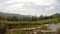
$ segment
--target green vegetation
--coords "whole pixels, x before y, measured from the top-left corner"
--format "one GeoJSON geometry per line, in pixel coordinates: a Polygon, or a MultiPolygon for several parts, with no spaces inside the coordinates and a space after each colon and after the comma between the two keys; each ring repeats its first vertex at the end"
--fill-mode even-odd
{"type": "Polygon", "coordinates": [[[20,30],[8,30],[7,29],[6,34],[12,34],[10,33],[15,34],[25,34],[26,31],[20,30]]]}
{"type": "Polygon", "coordinates": [[[35,16],[37,15],[33,16],[29,16],[21,15],[11,14],[7,14],[1,13],[0,18],[0,20],[7,21],[37,21],[50,19],[59,19],[60,18],[60,14],[58,13],[54,14],[50,16],[45,16],[41,15],[40,17],[35,16]]]}
{"type": "Polygon", "coordinates": [[[49,26],[45,26],[43,25],[39,28],[42,30],[51,30],[47,27],[49,26]]]}
{"type": "MultiPolygon", "coordinates": [[[[7,32],[6,34],[8,34],[12,32],[8,30],[13,29],[28,28],[30,28],[34,27],[32,28],[37,27],[41,25],[54,23],[57,24],[55,23],[60,23],[60,14],[58,13],[55,14],[50,16],[45,16],[41,15],[40,17],[34,16],[22,16],[22,17],[18,15],[19,16],[13,15],[11,16],[10,14],[6,16],[5,14],[3,15],[2,13],[0,16],[0,24],[1,22],[0,27],[0,32],[1,30],[0,34],[2,31],[7,32]]],[[[21,34],[23,34],[22,31],[15,31],[14,30],[15,34],[17,34],[19,33],[20,32],[20,33],[21,34]],[[16,33],[17,32],[18,33],[16,33]]],[[[47,27],[45,28],[45,26],[41,28],[42,30],[42,28],[47,29],[47,27]]]]}

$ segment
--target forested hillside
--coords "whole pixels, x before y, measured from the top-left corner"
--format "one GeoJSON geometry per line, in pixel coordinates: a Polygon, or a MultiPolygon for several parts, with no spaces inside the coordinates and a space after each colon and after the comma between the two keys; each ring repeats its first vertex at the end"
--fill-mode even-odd
{"type": "Polygon", "coordinates": [[[10,21],[37,21],[42,20],[53,19],[57,18],[58,20],[60,17],[60,13],[52,14],[54,15],[46,16],[40,15],[40,17],[38,17],[35,15],[36,16],[28,15],[22,15],[16,14],[4,13],[0,12],[0,20],[4,20],[5,22],[5,20],[10,21]]]}

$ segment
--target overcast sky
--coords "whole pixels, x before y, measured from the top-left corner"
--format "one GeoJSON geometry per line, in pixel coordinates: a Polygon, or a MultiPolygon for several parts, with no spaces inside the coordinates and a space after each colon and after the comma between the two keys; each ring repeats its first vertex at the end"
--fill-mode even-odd
{"type": "Polygon", "coordinates": [[[42,15],[40,14],[46,15],[50,15],[55,13],[59,13],[60,11],[60,0],[0,0],[0,12],[15,13],[18,14],[29,15],[33,15],[37,14],[37,16],[42,15]]]}

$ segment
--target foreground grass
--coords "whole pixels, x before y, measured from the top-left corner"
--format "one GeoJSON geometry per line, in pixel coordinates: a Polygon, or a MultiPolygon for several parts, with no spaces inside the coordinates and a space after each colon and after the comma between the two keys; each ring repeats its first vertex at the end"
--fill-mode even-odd
{"type": "Polygon", "coordinates": [[[37,27],[44,24],[49,24],[56,23],[54,24],[59,23],[60,23],[60,20],[56,19],[46,19],[48,20],[44,20],[34,21],[4,21],[0,20],[0,22],[5,23],[7,25],[9,25],[9,28],[12,24],[14,28],[28,28],[37,27]]]}
{"type": "MultiPolygon", "coordinates": [[[[17,26],[15,26],[16,30],[18,28],[23,28],[23,27],[27,28],[25,27],[29,28],[30,26],[30,28],[39,26],[43,24],[47,24],[56,23],[60,23],[60,20],[58,19],[48,19],[46,20],[33,21],[6,21],[0,20],[0,22],[10,25],[8,24],[12,25],[10,24],[15,25],[17,26]],[[16,25],[16,24],[17,24],[18,25],[16,25]]],[[[13,31],[9,30],[8,30],[7,29],[6,34],[12,34],[10,33],[19,34],[26,34],[24,32],[26,31],[15,30],[13,31]]]]}
{"type": "Polygon", "coordinates": [[[7,29],[6,34],[25,34],[26,31],[20,30],[8,30],[7,29]]]}
{"type": "Polygon", "coordinates": [[[6,21],[0,20],[0,22],[2,22],[6,24],[24,24],[22,25],[27,24],[25,25],[29,24],[27,25],[31,24],[29,25],[35,25],[44,24],[55,23],[59,23],[60,21],[57,19],[46,19],[48,20],[44,20],[34,21],[6,21]]]}

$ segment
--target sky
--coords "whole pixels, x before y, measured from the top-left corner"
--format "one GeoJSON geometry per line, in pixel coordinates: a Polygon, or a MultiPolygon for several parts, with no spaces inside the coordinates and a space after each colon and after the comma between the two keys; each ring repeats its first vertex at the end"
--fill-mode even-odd
{"type": "Polygon", "coordinates": [[[51,15],[55,13],[60,13],[60,0],[0,0],[0,12],[11,13],[17,14],[30,15],[35,15],[36,13],[37,16],[44,15],[51,15]]]}

